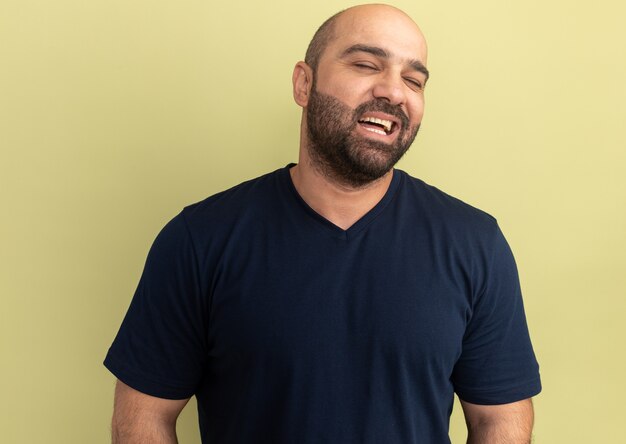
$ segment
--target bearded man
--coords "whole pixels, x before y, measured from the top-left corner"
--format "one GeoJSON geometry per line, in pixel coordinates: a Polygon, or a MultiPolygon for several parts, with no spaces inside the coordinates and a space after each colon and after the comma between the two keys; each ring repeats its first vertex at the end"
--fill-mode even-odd
{"type": "Polygon", "coordinates": [[[448,428],[454,393],[459,396],[467,420],[470,443],[529,443],[533,419],[531,398],[541,390],[538,366],[530,343],[514,260],[494,218],[393,167],[416,137],[424,111],[424,89],[428,78],[426,41],[416,24],[404,12],[386,5],[365,5],[348,9],[326,20],[312,39],[304,61],[296,64],[293,75],[294,100],[303,108],[298,162],[187,207],[162,230],[151,249],[139,287],[104,364],[118,377],[113,423],[113,442],[176,442],[175,420],[191,395],[197,398],[201,437],[206,443],[399,443],[449,443],[448,428]]]}

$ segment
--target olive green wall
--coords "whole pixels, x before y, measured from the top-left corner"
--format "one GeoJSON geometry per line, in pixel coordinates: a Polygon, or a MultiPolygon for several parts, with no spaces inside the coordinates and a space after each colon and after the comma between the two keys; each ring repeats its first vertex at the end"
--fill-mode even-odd
{"type": "MultiPolygon", "coordinates": [[[[241,2],[132,0],[0,0],[0,423],[0,440],[4,443],[107,443],[114,379],[100,364],[128,306],[151,241],[164,223],[188,203],[297,159],[299,109],[291,99],[291,70],[320,21],[351,3],[340,1],[307,1],[241,2]]],[[[418,139],[400,167],[497,216],[512,246],[520,269],[531,333],[541,365],[545,392],[536,399],[536,443],[624,443],[626,316],[626,53],[625,8],[618,0],[587,2],[557,0],[406,1],[396,2],[419,22],[429,41],[432,78],[427,89],[426,115],[418,139]]],[[[182,443],[198,442],[194,410],[187,408],[178,426],[182,443]]],[[[455,443],[463,442],[463,420],[456,410],[450,431],[455,443]]]]}

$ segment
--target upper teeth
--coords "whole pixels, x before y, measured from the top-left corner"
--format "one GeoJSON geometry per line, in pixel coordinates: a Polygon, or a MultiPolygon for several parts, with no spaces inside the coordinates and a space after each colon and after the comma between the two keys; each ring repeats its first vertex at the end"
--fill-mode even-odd
{"type": "Polygon", "coordinates": [[[391,131],[392,123],[392,121],[386,120],[381,119],[373,117],[366,117],[360,120],[363,122],[370,122],[382,125],[384,126],[386,131],[389,132],[391,131]]]}

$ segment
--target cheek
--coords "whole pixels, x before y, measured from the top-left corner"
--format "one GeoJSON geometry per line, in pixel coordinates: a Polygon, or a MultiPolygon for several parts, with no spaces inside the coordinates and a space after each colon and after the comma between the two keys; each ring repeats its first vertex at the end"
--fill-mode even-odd
{"type": "Polygon", "coordinates": [[[318,91],[332,96],[336,98],[346,105],[354,109],[361,104],[372,99],[371,95],[367,95],[371,88],[364,79],[346,78],[335,78],[331,81],[329,80],[325,82],[323,87],[318,84],[318,91]]]}
{"type": "Polygon", "coordinates": [[[424,110],[424,102],[423,98],[415,101],[411,104],[409,109],[410,115],[410,120],[412,125],[419,124],[423,118],[424,110]]]}

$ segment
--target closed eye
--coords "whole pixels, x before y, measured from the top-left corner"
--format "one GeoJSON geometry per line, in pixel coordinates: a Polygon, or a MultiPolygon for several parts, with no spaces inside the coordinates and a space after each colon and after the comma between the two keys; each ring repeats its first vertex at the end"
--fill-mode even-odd
{"type": "Polygon", "coordinates": [[[361,69],[372,70],[376,70],[379,69],[375,66],[371,64],[361,63],[355,63],[354,66],[361,69]]]}
{"type": "Polygon", "coordinates": [[[405,78],[405,80],[409,85],[411,87],[418,90],[421,90],[423,87],[422,83],[420,81],[410,78],[405,78]]]}

